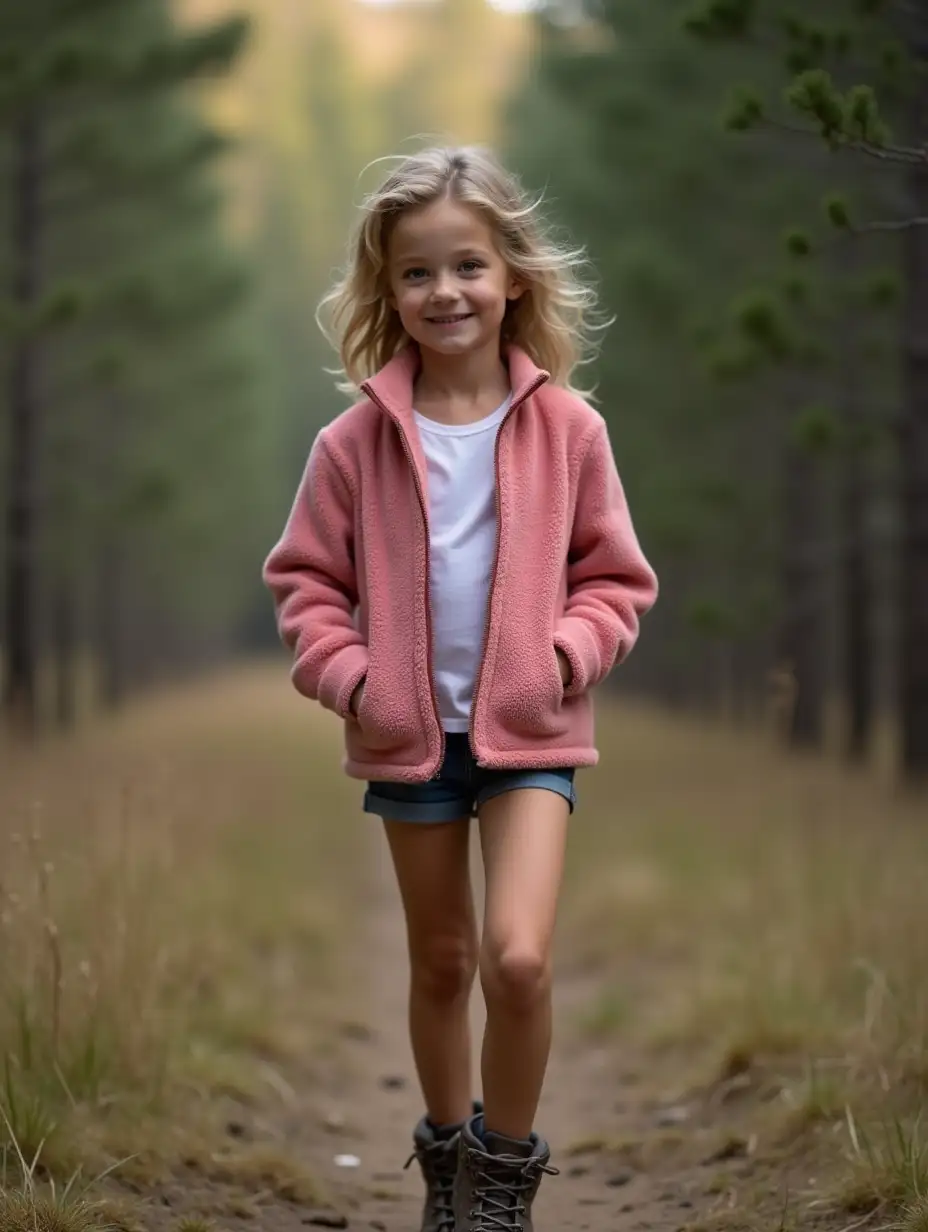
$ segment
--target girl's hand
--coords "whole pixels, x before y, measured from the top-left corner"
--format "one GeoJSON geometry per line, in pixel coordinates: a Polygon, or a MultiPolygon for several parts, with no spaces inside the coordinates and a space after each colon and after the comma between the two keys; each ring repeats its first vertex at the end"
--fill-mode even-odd
{"type": "Polygon", "coordinates": [[[357,718],[360,705],[363,699],[365,685],[365,681],[363,678],[356,687],[351,697],[349,704],[349,711],[354,718],[357,718]]]}
{"type": "Polygon", "coordinates": [[[556,655],[562,684],[565,688],[570,684],[573,674],[569,659],[560,648],[556,648],[556,655]]]}

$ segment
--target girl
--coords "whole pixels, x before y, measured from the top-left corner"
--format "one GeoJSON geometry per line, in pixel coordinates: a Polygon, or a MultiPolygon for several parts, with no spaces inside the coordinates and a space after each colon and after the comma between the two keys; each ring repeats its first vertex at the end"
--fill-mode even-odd
{"type": "Polygon", "coordinates": [[[532,1231],[532,1202],[542,1174],[550,1171],[548,1145],[532,1128],[549,1053],[551,1029],[551,947],[576,768],[597,763],[590,692],[633,647],[642,615],[656,599],[656,579],[637,543],[602,419],[568,384],[585,345],[592,295],[574,276],[580,255],[559,250],[513,179],[483,150],[433,149],[405,159],[365,203],[344,278],[328,296],[344,371],[359,400],[317,435],[287,526],[264,566],[283,641],[294,654],[294,687],[344,719],[347,774],[368,781],[363,808],[383,819],[404,907],[411,969],[410,1037],[426,1110],[413,1137],[426,1188],[422,1232],[532,1231]],[[484,1104],[472,1103],[468,1001],[478,968],[488,1013],[481,1068],[484,1104]],[[479,942],[468,865],[469,821],[477,815],[487,883],[482,938],[479,942]]]}

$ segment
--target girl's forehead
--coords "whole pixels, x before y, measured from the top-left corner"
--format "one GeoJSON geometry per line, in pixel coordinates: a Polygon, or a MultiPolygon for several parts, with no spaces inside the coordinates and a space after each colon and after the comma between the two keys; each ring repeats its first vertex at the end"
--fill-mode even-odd
{"type": "Polygon", "coordinates": [[[431,203],[404,211],[397,220],[390,239],[391,254],[398,257],[413,250],[434,253],[472,247],[494,248],[493,232],[485,219],[472,207],[449,198],[442,198],[431,203]]]}

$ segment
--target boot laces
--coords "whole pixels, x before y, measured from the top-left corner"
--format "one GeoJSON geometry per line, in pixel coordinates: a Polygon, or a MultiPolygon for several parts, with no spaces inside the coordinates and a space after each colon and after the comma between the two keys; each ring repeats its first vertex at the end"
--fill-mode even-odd
{"type": "Polygon", "coordinates": [[[524,1159],[514,1156],[487,1156],[480,1152],[468,1150],[469,1161],[476,1163],[474,1170],[474,1191],[475,1207],[467,1215],[472,1222],[470,1232],[523,1232],[523,1217],[526,1213],[525,1196],[541,1174],[558,1175],[557,1169],[536,1159],[524,1159]]]}
{"type": "Polygon", "coordinates": [[[403,1168],[408,1168],[414,1160],[419,1160],[431,1199],[436,1220],[436,1232],[454,1232],[455,1224],[453,1204],[453,1193],[457,1154],[456,1139],[453,1147],[448,1142],[440,1141],[418,1149],[411,1154],[403,1168]]]}

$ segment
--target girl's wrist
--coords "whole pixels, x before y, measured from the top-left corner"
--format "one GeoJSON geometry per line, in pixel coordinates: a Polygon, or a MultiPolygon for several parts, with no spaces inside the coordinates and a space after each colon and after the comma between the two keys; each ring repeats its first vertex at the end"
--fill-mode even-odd
{"type": "Polygon", "coordinates": [[[573,671],[569,660],[564,652],[559,647],[555,650],[562,684],[566,687],[570,684],[573,677],[573,671]]]}
{"type": "Polygon", "coordinates": [[[362,679],[355,688],[349,701],[349,712],[354,718],[358,718],[358,712],[363,695],[366,680],[362,679]]]}

